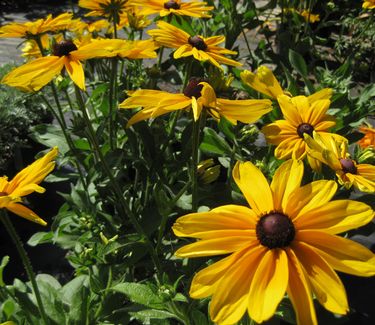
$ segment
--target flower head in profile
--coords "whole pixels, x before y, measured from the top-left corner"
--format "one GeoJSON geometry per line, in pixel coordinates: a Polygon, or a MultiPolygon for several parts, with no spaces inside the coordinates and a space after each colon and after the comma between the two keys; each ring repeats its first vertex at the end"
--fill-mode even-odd
{"type": "Polygon", "coordinates": [[[50,14],[44,19],[39,19],[35,21],[31,22],[19,23],[12,23],[4,25],[0,29],[0,38],[19,38],[32,39],[43,34],[51,32],[56,32],[68,29],[71,24],[73,13],[63,13],[54,18],[50,14]]]}
{"type": "Polygon", "coordinates": [[[163,21],[159,21],[156,25],[160,28],[148,31],[148,34],[152,36],[157,43],[168,48],[175,48],[176,50],[173,54],[174,59],[178,59],[184,57],[192,56],[199,61],[207,61],[221,69],[220,64],[225,64],[233,66],[241,66],[241,63],[238,62],[225,57],[224,55],[233,55],[238,53],[219,46],[217,46],[225,41],[225,36],[216,36],[205,38],[202,36],[197,35],[191,36],[186,32],[174,26],[163,21]]]}
{"type": "Polygon", "coordinates": [[[278,120],[263,127],[262,131],[265,135],[267,142],[276,145],[275,154],[276,158],[281,159],[289,159],[287,158],[302,159],[307,155],[312,168],[319,170],[320,166],[319,162],[314,160],[307,152],[307,145],[304,139],[304,133],[311,135],[315,131],[324,138],[329,138],[333,137],[339,139],[343,137],[328,132],[335,124],[334,118],[326,113],[331,103],[329,99],[316,99],[322,97],[320,92],[309,97],[303,96],[299,96],[291,98],[285,95],[278,96],[278,101],[285,120],[278,120]]]}
{"type": "Polygon", "coordinates": [[[314,14],[307,10],[302,10],[304,11],[299,12],[299,15],[303,17],[307,22],[314,23],[320,21],[320,15],[318,14],[314,14]]]}
{"type": "Polygon", "coordinates": [[[271,110],[271,101],[251,99],[247,100],[233,100],[216,98],[216,95],[213,89],[207,82],[203,82],[200,78],[192,78],[185,89],[182,93],[175,94],[157,90],[137,90],[130,93],[130,97],[120,104],[119,107],[129,109],[143,107],[128,122],[127,127],[133,124],[146,119],[153,118],[178,110],[192,110],[193,114],[194,120],[198,120],[202,110],[206,109],[209,114],[218,120],[222,115],[234,124],[238,121],[246,123],[252,123],[271,110]]]}
{"type": "Polygon", "coordinates": [[[334,138],[324,137],[314,132],[313,137],[309,135],[305,135],[305,140],[309,148],[309,154],[318,160],[327,165],[336,172],[339,183],[343,185],[347,188],[349,188],[353,186],[364,192],[375,192],[375,166],[368,164],[357,164],[357,162],[351,158],[348,152],[348,141],[344,138],[340,140],[334,138]]]}
{"type": "Polygon", "coordinates": [[[250,206],[228,205],[218,207],[207,212],[194,213],[178,218],[173,227],[174,233],[180,237],[191,237],[199,240],[177,250],[175,255],[188,258],[221,255],[228,255],[200,271],[194,276],[190,289],[190,297],[198,299],[212,296],[209,312],[212,320],[218,324],[234,324],[240,320],[246,311],[255,322],[261,323],[274,315],[280,302],[287,292],[296,313],[297,323],[301,325],[318,324],[313,302],[313,296],[328,310],[336,314],[345,314],[349,310],[344,286],[334,270],[361,276],[371,276],[375,274],[375,256],[371,251],[357,243],[336,235],[371,222],[375,212],[365,203],[348,200],[331,200],[337,189],[335,181],[323,180],[317,181],[301,186],[303,174],[303,162],[290,160],[282,164],[276,172],[270,185],[262,173],[250,162],[236,164],[233,171],[233,178],[245,197],[250,206]]]}
{"type": "Polygon", "coordinates": [[[4,208],[24,218],[42,225],[46,225],[46,222],[24,205],[22,203],[22,198],[34,192],[44,193],[45,189],[39,185],[44,179],[54,168],[55,164],[54,160],[58,153],[57,146],[41,158],[38,159],[18,173],[10,182],[7,177],[0,177],[0,208],[4,208]]]}
{"type": "Polygon", "coordinates": [[[147,15],[158,14],[162,17],[164,17],[172,14],[182,16],[187,16],[199,18],[209,18],[212,16],[207,13],[215,7],[211,6],[206,6],[208,2],[196,1],[166,0],[130,0],[128,5],[135,5],[140,6],[142,15],[147,15]]]}
{"type": "Polygon", "coordinates": [[[364,127],[360,127],[359,130],[360,132],[364,133],[364,137],[359,140],[358,143],[359,144],[361,148],[373,147],[375,150],[375,130],[373,127],[369,126],[362,126],[364,127]]]}
{"type": "Polygon", "coordinates": [[[362,8],[367,9],[375,9],[375,0],[364,0],[362,6],[362,8]]]}
{"type": "MultiPolygon", "coordinates": [[[[145,41],[139,43],[135,43],[130,41],[117,39],[103,39],[99,40],[94,40],[87,44],[78,47],[73,41],[69,40],[62,41],[55,44],[53,50],[53,55],[39,58],[29,62],[13,70],[4,77],[1,82],[10,86],[15,87],[21,90],[30,92],[39,90],[46,85],[65,68],[73,82],[81,89],[85,91],[85,80],[83,67],[81,61],[93,58],[112,57],[119,55],[125,58],[129,52],[132,58],[137,58],[136,50],[140,50],[140,58],[144,58],[144,53],[149,51],[151,43],[144,43],[145,41]],[[137,44],[141,45],[140,49],[136,48],[137,44]],[[130,51],[128,46],[135,47],[130,51]]],[[[152,55],[155,57],[156,53],[152,55]]]]}
{"type": "Polygon", "coordinates": [[[130,27],[131,29],[139,31],[142,30],[148,26],[152,23],[151,20],[147,19],[146,15],[143,13],[141,11],[138,7],[129,7],[126,12],[120,15],[120,20],[117,26],[118,30],[124,27],[130,27]]]}
{"type": "Polygon", "coordinates": [[[79,0],[78,5],[83,8],[90,10],[91,11],[85,15],[88,16],[96,16],[105,17],[112,21],[119,22],[119,16],[125,12],[128,7],[127,4],[128,0],[79,0]]]}

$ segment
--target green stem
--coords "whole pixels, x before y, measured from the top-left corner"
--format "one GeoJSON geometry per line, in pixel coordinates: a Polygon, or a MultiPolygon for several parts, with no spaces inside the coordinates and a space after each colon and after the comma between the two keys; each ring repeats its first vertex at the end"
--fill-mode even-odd
{"type": "Polygon", "coordinates": [[[198,120],[193,122],[192,146],[192,156],[191,171],[192,193],[192,212],[196,212],[198,208],[198,181],[197,179],[198,175],[197,171],[198,159],[199,146],[200,124],[200,117],[198,120]]]}
{"type": "Polygon", "coordinates": [[[187,85],[191,76],[192,66],[192,62],[194,62],[190,59],[188,59],[188,63],[187,61],[185,68],[185,73],[183,85],[182,90],[183,91],[187,85]]]}
{"type": "Polygon", "coordinates": [[[40,293],[32,267],[31,263],[29,259],[21,241],[17,233],[6,212],[4,209],[0,209],[0,213],[1,219],[6,229],[12,240],[15,245],[19,255],[23,263],[26,272],[30,281],[36,298],[39,311],[44,324],[47,325],[49,324],[43,305],[40,293]]]}
{"type": "Polygon", "coordinates": [[[247,38],[243,28],[242,27],[242,32],[247,48],[250,56],[253,63],[255,63],[255,60],[251,49],[247,38]]]}
{"type": "Polygon", "coordinates": [[[158,275],[161,276],[161,266],[151,241],[150,240],[135,216],[127,204],[124,198],[123,193],[105,159],[101,150],[98,142],[96,138],[95,132],[86,111],[81,93],[79,88],[75,85],[75,89],[79,106],[83,114],[84,119],[89,134],[89,138],[94,151],[96,154],[100,163],[103,168],[106,175],[109,178],[110,184],[117,199],[120,205],[123,214],[128,216],[133,226],[139,234],[143,236],[146,245],[148,249],[155,266],[157,270],[158,275]]]}
{"type": "Polygon", "coordinates": [[[115,125],[115,115],[116,115],[114,111],[115,103],[117,103],[117,73],[118,59],[116,58],[112,58],[112,66],[110,80],[109,99],[108,97],[109,103],[109,140],[111,149],[114,150],[116,141],[115,136],[116,138],[115,125]]]}

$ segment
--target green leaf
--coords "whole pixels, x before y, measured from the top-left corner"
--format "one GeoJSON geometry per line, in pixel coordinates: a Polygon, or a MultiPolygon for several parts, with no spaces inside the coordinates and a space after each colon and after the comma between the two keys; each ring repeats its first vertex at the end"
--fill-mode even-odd
{"type": "Polygon", "coordinates": [[[30,135],[33,140],[46,146],[51,148],[57,146],[60,152],[60,153],[64,154],[69,151],[69,146],[68,146],[62,131],[60,127],[52,124],[40,124],[31,128],[32,133],[30,135]]]}
{"type": "Polygon", "coordinates": [[[15,303],[13,300],[9,299],[2,304],[1,308],[1,312],[5,314],[6,319],[9,319],[12,315],[14,312],[16,308],[15,303]]]}
{"type": "Polygon", "coordinates": [[[5,285],[5,283],[3,281],[3,271],[6,265],[8,264],[9,260],[9,256],[4,256],[1,261],[0,266],[0,287],[4,287],[5,285]]]}
{"type": "Polygon", "coordinates": [[[299,53],[294,51],[293,49],[289,49],[289,61],[292,66],[301,76],[306,77],[307,77],[308,73],[308,71],[306,63],[304,59],[299,53]]]}
{"type": "Polygon", "coordinates": [[[47,243],[51,243],[54,236],[55,235],[51,232],[37,232],[28,240],[27,244],[30,246],[34,247],[38,245],[39,244],[47,243]]]}
{"type": "Polygon", "coordinates": [[[159,295],[155,293],[153,289],[151,288],[152,284],[145,284],[125,282],[118,284],[111,288],[111,290],[117,292],[125,294],[132,302],[153,308],[162,309],[164,304],[162,299],[159,295]]]}
{"type": "Polygon", "coordinates": [[[143,310],[135,312],[129,312],[130,316],[131,315],[138,320],[143,322],[144,323],[149,323],[151,319],[160,319],[158,320],[164,319],[175,318],[177,317],[173,314],[167,311],[151,309],[149,310],[143,310]]]}
{"type": "Polygon", "coordinates": [[[232,150],[230,146],[225,140],[223,137],[218,134],[212,129],[208,127],[204,127],[204,137],[200,147],[201,150],[206,152],[215,154],[220,155],[230,155],[232,150]]]}

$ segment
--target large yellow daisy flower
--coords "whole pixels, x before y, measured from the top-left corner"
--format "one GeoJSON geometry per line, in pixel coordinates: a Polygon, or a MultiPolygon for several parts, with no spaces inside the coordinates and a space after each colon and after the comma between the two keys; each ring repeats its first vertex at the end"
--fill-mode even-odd
{"type": "Polygon", "coordinates": [[[69,40],[56,43],[53,50],[53,55],[40,58],[27,63],[13,70],[5,76],[1,82],[10,86],[18,88],[24,91],[37,91],[50,82],[55,76],[59,75],[64,67],[72,80],[79,88],[85,90],[85,81],[83,68],[81,61],[93,58],[120,56],[134,58],[156,57],[156,53],[149,54],[153,51],[154,46],[152,42],[147,41],[138,41],[135,43],[131,41],[116,39],[104,39],[102,40],[94,40],[90,43],[82,46],[78,48],[74,42],[69,40]],[[140,44],[140,48],[135,47],[140,44]]]}
{"type": "Polygon", "coordinates": [[[189,1],[183,2],[180,0],[130,0],[128,5],[137,5],[141,6],[141,14],[146,15],[158,14],[162,17],[172,14],[183,16],[187,16],[199,18],[209,18],[212,16],[206,13],[215,8],[212,6],[206,6],[208,2],[194,1],[189,1]]]}
{"type": "Polygon", "coordinates": [[[328,132],[328,130],[336,124],[332,116],[326,114],[330,104],[330,99],[315,99],[320,97],[319,91],[317,95],[311,97],[299,96],[291,98],[285,95],[278,96],[278,101],[285,120],[278,120],[263,127],[262,130],[266,137],[267,142],[276,145],[275,154],[276,158],[281,159],[287,159],[292,157],[295,159],[303,159],[307,153],[307,144],[305,143],[304,136],[305,133],[311,135],[314,130],[324,138],[333,137],[339,139],[343,137],[328,132]]]}
{"type": "Polygon", "coordinates": [[[314,132],[313,138],[308,135],[305,135],[305,140],[309,148],[309,154],[323,163],[327,165],[336,172],[339,183],[343,185],[347,188],[353,186],[364,192],[375,192],[375,166],[368,164],[357,164],[350,156],[348,152],[348,143],[346,139],[339,141],[332,138],[322,137],[314,132]]]}
{"type": "Polygon", "coordinates": [[[363,5],[362,3],[362,8],[367,9],[375,9],[375,0],[364,0],[363,5]]]}
{"type": "Polygon", "coordinates": [[[5,25],[0,28],[0,38],[21,38],[32,39],[39,35],[49,32],[55,32],[67,29],[71,25],[73,13],[64,13],[52,19],[52,15],[48,15],[45,19],[39,19],[35,21],[31,22],[19,23],[12,23],[5,25]]]}
{"type": "Polygon", "coordinates": [[[23,197],[34,192],[44,193],[45,189],[39,185],[44,179],[54,168],[55,164],[54,160],[59,152],[56,146],[49,152],[41,158],[37,160],[21,171],[10,181],[8,181],[7,177],[0,177],[0,208],[4,208],[24,218],[42,225],[46,225],[46,222],[28,208],[22,204],[22,197],[23,197]]]}
{"type": "Polygon", "coordinates": [[[111,20],[115,19],[116,22],[119,22],[118,17],[126,11],[127,5],[128,0],[79,0],[78,5],[83,8],[91,10],[85,16],[98,16],[107,17],[111,20]]]}
{"type": "Polygon", "coordinates": [[[189,258],[227,254],[228,256],[198,272],[193,279],[190,290],[190,296],[194,298],[212,297],[210,305],[210,316],[216,324],[236,324],[246,311],[255,322],[260,323],[272,317],[286,292],[295,309],[298,323],[302,325],[317,324],[313,301],[313,295],[328,310],[337,314],[344,314],[349,310],[344,286],[334,270],[361,276],[371,276],[375,274],[375,256],[370,250],[350,240],[335,235],[366,224],[374,218],[374,211],[365,203],[348,200],[331,201],[337,189],[336,182],[327,180],[316,181],[303,186],[300,185],[303,175],[303,162],[289,160],[278,168],[270,186],[260,171],[251,162],[237,163],[233,171],[234,179],[250,206],[227,205],[216,208],[208,212],[193,213],[179,218],[173,226],[174,233],[178,236],[197,238],[197,242],[185,246],[177,250],[176,256],[189,258]]]}
{"type": "Polygon", "coordinates": [[[128,109],[142,107],[144,108],[136,113],[128,122],[127,127],[140,121],[166,114],[176,110],[187,109],[191,108],[193,112],[194,120],[198,119],[203,108],[205,108],[209,114],[217,119],[223,116],[234,124],[238,121],[245,123],[252,123],[271,110],[272,102],[266,99],[262,100],[251,99],[247,100],[232,100],[216,98],[216,95],[212,87],[207,83],[202,81],[198,78],[192,78],[183,93],[175,94],[157,90],[139,90],[130,93],[130,97],[120,104],[119,107],[128,109]]]}
{"type": "Polygon", "coordinates": [[[159,21],[156,25],[160,28],[148,31],[148,34],[152,36],[156,42],[163,46],[170,48],[175,48],[177,49],[172,56],[176,59],[189,56],[193,56],[196,60],[203,61],[207,61],[221,69],[220,63],[234,66],[239,66],[242,64],[227,58],[223,55],[232,54],[236,54],[238,53],[218,46],[217,45],[225,41],[225,36],[216,36],[205,38],[201,36],[197,35],[192,36],[180,29],[163,21],[159,21]]]}

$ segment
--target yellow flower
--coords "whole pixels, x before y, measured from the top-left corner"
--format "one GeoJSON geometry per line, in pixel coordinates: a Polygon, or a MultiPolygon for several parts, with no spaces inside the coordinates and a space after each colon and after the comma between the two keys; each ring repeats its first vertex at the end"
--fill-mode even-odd
{"type": "Polygon", "coordinates": [[[343,185],[347,188],[353,186],[364,192],[368,192],[372,193],[375,192],[375,166],[368,164],[357,164],[356,161],[352,160],[348,152],[348,143],[344,137],[342,141],[332,138],[319,136],[319,134],[313,133],[313,139],[310,135],[305,135],[305,140],[309,148],[309,154],[323,163],[327,165],[336,172],[339,183],[343,185]]]}
{"type": "Polygon", "coordinates": [[[13,38],[22,38],[31,39],[48,32],[55,32],[67,29],[71,25],[72,13],[64,13],[52,19],[52,15],[48,15],[45,19],[39,19],[35,21],[31,22],[21,23],[11,23],[4,26],[0,28],[0,38],[4,38],[8,37],[13,38]]]}
{"type": "Polygon", "coordinates": [[[320,21],[320,17],[319,14],[313,14],[307,10],[303,10],[302,12],[298,12],[298,14],[302,16],[305,20],[311,23],[314,23],[320,21]]]}
{"type": "Polygon", "coordinates": [[[158,14],[163,17],[173,14],[183,16],[187,16],[199,18],[209,18],[212,16],[206,13],[215,8],[212,6],[206,6],[208,2],[195,1],[191,1],[183,2],[179,0],[171,0],[167,1],[163,0],[130,0],[129,3],[131,5],[137,5],[141,7],[141,14],[146,15],[158,14]]]}
{"type": "Polygon", "coordinates": [[[250,87],[265,95],[269,96],[269,97],[277,99],[277,97],[284,94],[284,92],[279,83],[275,77],[272,71],[266,66],[260,66],[255,74],[253,72],[246,70],[242,71],[240,75],[242,81],[250,87]]]}
{"type": "Polygon", "coordinates": [[[364,0],[363,5],[362,3],[362,8],[367,9],[375,9],[375,0],[364,0]]]}
{"type": "Polygon", "coordinates": [[[204,184],[208,184],[213,182],[217,180],[220,175],[220,165],[215,165],[215,161],[211,158],[200,162],[197,166],[197,170],[199,181],[204,184]]]}
{"type": "MultiPolygon", "coordinates": [[[[278,96],[278,101],[285,120],[278,120],[263,127],[262,130],[266,137],[267,142],[276,145],[275,154],[276,158],[281,159],[286,159],[290,158],[299,159],[303,159],[307,153],[307,144],[305,143],[304,136],[305,133],[311,135],[314,130],[320,135],[325,138],[329,138],[333,137],[339,139],[343,137],[328,132],[330,128],[334,126],[335,122],[332,116],[326,114],[330,104],[330,99],[318,99],[327,92],[323,90],[309,97],[303,96],[299,96],[291,98],[285,95],[278,96]]],[[[308,156],[312,168],[318,170],[320,165],[310,159],[312,156],[308,156]]]]}
{"type": "Polygon", "coordinates": [[[44,179],[54,168],[55,164],[54,160],[59,152],[56,146],[49,152],[18,173],[10,182],[7,177],[0,177],[0,208],[4,208],[24,218],[42,225],[46,225],[46,222],[28,208],[22,204],[22,197],[30,194],[34,192],[44,193],[45,189],[39,185],[44,179]]]}
{"type": "Polygon", "coordinates": [[[250,207],[235,205],[220,206],[208,212],[193,213],[179,218],[173,226],[174,233],[178,236],[197,238],[198,241],[178,249],[175,254],[180,257],[188,258],[221,255],[228,255],[200,271],[194,276],[190,289],[190,297],[198,299],[212,296],[209,310],[212,321],[218,324],[234,324],[240,320],[246,311],[256,323],[261,323],[273,316],[286,292],[294,307],[299,325],[317,324],[313,301],[313,295],[328,310],[336,314],[344,314],[349,310],[344,286],[334,270],[361,276],[371,276],[375,274],[375,256],[371,251],[357,243],[336,235],[369,223],[374,216],[374,211],[365,203],[348,200],[330,201],[338,188],[334,181],[322,180],[300,186],[303,175],[303,162],[289,160],[278,168],[270,185],[260,171],[250,162],[236,164],[233,171],[233,178],[244,195],[250,207]]]}
{"type": "Polygon", "coordinates": [[[361,139],[358,142],[358,143],[362,148],[366,148],[370,146],[375,148],[375,129],[372,127],[371,126],[367,127],[364,126],[359,129],[360,131],[361,132],[365,134],[365,136],[361,139]]]}
{"type": "Polygon", "coordinates": [[[177,49],[172,56],[176,59],[189,56],[193,56],[196,60],[203,61],[207,61],[221,69],[220,63],[234,66],[239,66],[242,64],[227,58],[223,55],[230,54],[236,54],[238,53],[218,46],[217,45],[225,41],[225,36],[216,36],[205,38],[198,35],[191,36],[184,31],[174,26],[163,21],[158,21],[157,26],[161,29],[154,29],[147,32],[154,38],[156,42],[163,46],[170,48],[175,48],[177,49]]]}
{"type": "Polygon", "coordinates": [[[79,0],[78,5],[83,8],[91,10],[86,16],[98,16],[107,17],[110,21],[114,21],[119,22],[119,16],[124,13],[127,8],[127,0],[79,0]]]}
{"type": "Polygon", "coordinates": [[[151,43],[134,43],[129,41],[117,39],[113,40],[109,39],[95,40],[78,48],[74,42],[69,40],[56,43],[53,50],[53,55],[39,58],[13,70],[5,76],[1,82],[10,86],[18,88],[24,91],[37,91],[50,82],[55,76],[59,75],[64,67],[72,80],[79,88],[85,90],[85,80],[83,67],[81,61],[93,58],[108,57],[112,57],[118,55],[126,57],[128,52],[132,59],[137,57],[135,51],[140,50],[140,57],[144,57],[144,53],[148,53],[146,57],[149,57],[149,51],[146,46],[151,46],[151,43]],[[137,44],[141,44],[141,50],[135,47],[130,52],[129,44],[133,45],[137,44]],[[121,51],[127,51],[125,54],[121,51]]]}
{"type": "Polygon", "coordinates": [[[134,30],[142,30],[151,24],[151,21],[148,19],[146,17],[137,7],[129,7],[126,12],[120,15],[120,19],[119,23],[116,28],[120,29],[124,27],[124,26],[132,28],[134,30]]]}
{"type": "Polygon", "coordinates": [[[192,78],[183,93],[175,94],[157,90],[138,90],[130,93],[130,97],[120,104],[119,107],[128,109],[142,107],[144,108],[136,113],[128,122],[127,127],[133,124],[146,119],[153,118],[169,113],[173,111],[182,109],[186,110],[191,108],[193,112],[194,120],[198,119],[204,107],[210,115],[217,119],[223,116],[234,124],[238,121],[245,123],[252,123],[271,110],[271,101],[251,99],[247,100],[232,100],[216,98],[216,95],[212,87],[207,83],[202,81],[198,78],[192,78]]]}

